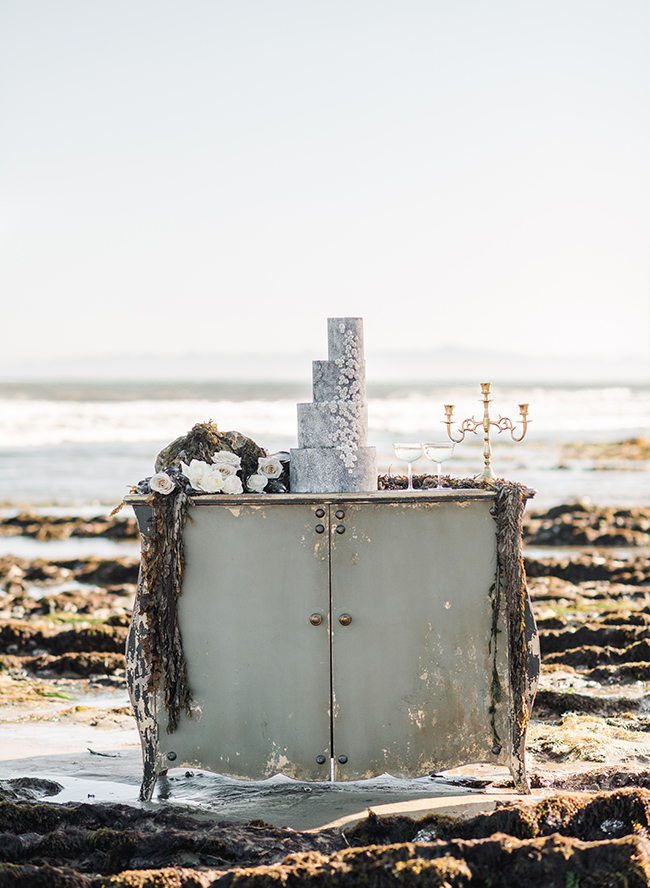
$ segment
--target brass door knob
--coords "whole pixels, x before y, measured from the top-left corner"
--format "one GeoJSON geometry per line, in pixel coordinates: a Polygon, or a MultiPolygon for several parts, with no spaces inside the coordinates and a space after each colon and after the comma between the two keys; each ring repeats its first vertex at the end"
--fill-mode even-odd
{"type": "Polygon", "coordinates": [[[321,614],[317,613],[313,613],[310,617],[310,623],[315,626],[321,625],[323,618],[321,614]]]}
{"type": "Polygon", "coordinates": [[[339,617],[339,621],[341,625],[345,626],[349,626],[352,622],[352,618],[349,614],[345,613],[339,617]]]}

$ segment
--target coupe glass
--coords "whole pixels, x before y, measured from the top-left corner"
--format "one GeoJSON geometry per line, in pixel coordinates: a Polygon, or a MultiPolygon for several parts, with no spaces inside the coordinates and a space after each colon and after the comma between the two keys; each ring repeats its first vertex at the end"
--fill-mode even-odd
{"type": "Polygon", "coordinates": [[[422,445],[426,458],[436,463],[438,476],[436,489],[441,489],[441,463],[451,457],[454,451],[454,443],[450,441],[444,441],[442,442],[427,442],[422,445]]]}
{"type": "Polygon", "coordinates": [[[421,458],[423,454],[423,445],[420,443],[397,443],[393,444],[394,452],[397,458],[408,463],[408,483],[407,490],[413,491],[412,480],[412,463],[421,458]]]}

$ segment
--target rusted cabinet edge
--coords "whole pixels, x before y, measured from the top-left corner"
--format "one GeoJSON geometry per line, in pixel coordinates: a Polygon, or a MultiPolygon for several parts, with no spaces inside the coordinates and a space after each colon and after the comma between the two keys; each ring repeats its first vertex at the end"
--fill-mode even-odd
{"type": "MultiPolygon", "coordinates": [[[[446,488],[441,491],[435,489],[419,490],[413,493],[397,490],[363,492],[365,493],[334,493],[312,494],[305,493],[253,494],[200,494],[193,497],[192,502],[195,506],[206,505],[260,504],[283,503],[302,503],[307,504],[348,502],[361,503],[397,502],[401,503],[412,502],[456,502],[494,499],[495,493],[489,490],[475,489],[456,489],[446,488]]],[[[134,505],[148,502],[148,497],[144,495],[128,495],[124,500],[126,504],[134,505]]]]}
{"type": "MultiPolygon", "coordinates": [[[[414,493],[395,491],[376,491],[364,493],[288,494],[240,494],[236,495],[214,494],[203,494],[192,497],[192,507],[247,505],[261,506],[275,504],[290,504],[335,505],[339,503],[421,503],[472,502],[484,500],[494,500],[495,496],[494,492],[485,490],[459,490],[445,489],[441,492],[433,489],[414,493]]],[[[129,495],[123,500],[126,504],[135,507],[140,533],[148,535],[152,511],[146,495],[129,495]]]]}

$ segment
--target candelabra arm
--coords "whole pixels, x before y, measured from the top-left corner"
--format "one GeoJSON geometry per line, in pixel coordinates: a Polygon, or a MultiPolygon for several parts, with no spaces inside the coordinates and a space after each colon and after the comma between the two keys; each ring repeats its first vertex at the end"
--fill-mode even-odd
{"type": "Polygon", "coordinates": [[[442,423],[446,425],[449,439],[455,443],[460,443],[465,440],[465,435],[467,430],[461,430],[460,437],[455,438],[452,434],[451,427],[451,420],[446,420],[442,423]]]}
{"type": "Polygon", "coordinates": [[[511,428],[511,436],[513,441],[518,442],[522,441],[526,434],[528,423],[532,421],[527,418],[529,406],[528,404],[520,404],[519,406],[520,414],[522,418],[522,429],[520,437],[515,436],[514,431],[514,427],[511,428]]]}
{"type": "Polygon", "coordinates": [[[461,434],[459,438],[454,438],[452,434],[451,427],[453,423],[453,415],[454,405],[445,405],[444,410],[445,408],[446,419],[442,421],[446,426],[449,439],[455,443],[460,443],[464,440],[466,432],[471,429],[465,428],[465,424],[464,422],[460,430],[461,434]]]}
{"type": "Polygon", "coordinates": [[[511,436],[513,441],[518,442],[522,441],[526,434],[528,423],[532,421],[524,418],[522,422],[522,428],[521,435],[517,437],[514,433],[514,429],[511,430],[511,436]]]}

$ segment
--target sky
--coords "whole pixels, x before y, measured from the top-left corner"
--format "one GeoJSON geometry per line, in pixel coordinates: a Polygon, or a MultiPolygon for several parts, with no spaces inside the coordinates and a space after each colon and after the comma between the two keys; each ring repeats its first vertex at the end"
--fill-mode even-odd
{"type": "Polygon", "coordinates": [[[650,6],[646,0],[196,0],[3,0],[0,10],[0,200],[3,361],[81,356],[288,353],[322,355],[327,316],[363,316],[367,349],[493,348],[539,356],[645,356],[649,351],[650,201],[650,6]]]}

